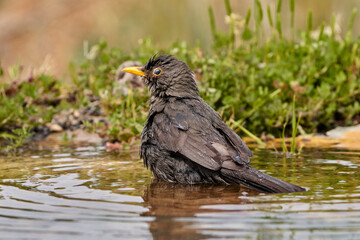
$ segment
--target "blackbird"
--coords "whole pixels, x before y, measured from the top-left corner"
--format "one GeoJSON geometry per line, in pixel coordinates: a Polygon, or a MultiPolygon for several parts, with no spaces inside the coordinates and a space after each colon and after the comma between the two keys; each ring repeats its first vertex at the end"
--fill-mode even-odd
{"type": "Polygon", "coordinates": [[[144,165],[152,171],[156,178],[171,182],[177,182],[187,184],[214,183],[223,183],[227,184],[234,183],[241,184],[259,191],[269,193],[284,193],[305,191],[305,189],[270,176],[250,166],[249,159],[253,154],[239,136],[224,123],[218,113],[213,109],[200,97],[194,74],[188,66],[183,62],[170,55],[153,55],[143,67],[132,67],[124,68],[123,71],[142,76],[151,93],[149,113],[141,137],[140,157],[144,160],[144,165]]]}

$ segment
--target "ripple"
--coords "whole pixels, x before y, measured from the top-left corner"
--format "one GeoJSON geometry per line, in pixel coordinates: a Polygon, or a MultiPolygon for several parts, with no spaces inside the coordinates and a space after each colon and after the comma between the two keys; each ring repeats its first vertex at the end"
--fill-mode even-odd
{"type": "Polygon", "coordinates": [[[266,150],[258,150],[252,160],[253,165],[286,181],[298,184],[307,188],[307,192],[287,194],[263,194],[235,185],[224,186],[204,185],[188,186],[152,181],[152,176],[143,166],[137,155],[127,152],[117,154],[107,153],[102,147],[86,146],[61,149],[50,155],[38,152],[22,159],[0,158],[0,237],[7,239],[132,239],[243,239],[357,239],[360,233],[360,211],[359,160],[355,153],[345,154],[323,150],[319,153],[307,153],[296,158],[284,160],[266,150]]]}

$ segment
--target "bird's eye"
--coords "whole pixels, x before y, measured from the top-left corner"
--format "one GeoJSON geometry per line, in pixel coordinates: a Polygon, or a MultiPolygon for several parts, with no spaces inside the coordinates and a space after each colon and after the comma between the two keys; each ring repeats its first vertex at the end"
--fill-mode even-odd
{"type": "Polygon", "coordinates": [[[161,69],[159,68],[155,68],[157,69],[154,69],[153,73],[155,76],[159,76],[161,73],[161,69]]]}

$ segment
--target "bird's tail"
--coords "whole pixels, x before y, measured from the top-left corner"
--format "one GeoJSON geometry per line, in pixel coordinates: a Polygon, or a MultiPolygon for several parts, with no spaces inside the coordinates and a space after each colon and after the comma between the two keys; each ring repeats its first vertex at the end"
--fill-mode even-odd
{"type": "Polygon", "coordinates": [[[258,170],[251,167],[251,166],[247,166],[240,170],[229,169],[225,168],[221,169],[222,176],[226,178],[231,182],[239,183],[244,185],[250,188],[266,193],[285,193],[298,192],[307,191],[304,188],[291,184],[270,176],[258,170]]]}

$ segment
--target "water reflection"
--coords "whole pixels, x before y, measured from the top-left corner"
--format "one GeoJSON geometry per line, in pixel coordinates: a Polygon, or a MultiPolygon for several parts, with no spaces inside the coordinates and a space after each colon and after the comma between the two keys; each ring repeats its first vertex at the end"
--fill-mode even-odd
{"type": "Polygon", "coordinates": [[[205,205],[224,204],[245,204],[249,202],[247,196],[252,196],[265,195],[259,192],[237,185],[190,185],[190,186],[159,181],[154,180],[147,188],[143,196],[145,203],[148,203],[151,207],[147,215],[155,215],[162,216],[160,215],[175,216],[194,216],[198,213],[205,212],[208,210],[201,208],[205,205]]]}
{"type": "MultiPolygon", "coordinates": [[[[154,239],[167,239],[171,238],[176,239],[202,239],[210,237],[210,235],[199,233],[197,229],[191,227],[192,221],[181,220],[181,218],[196,217],[199,213],[214,212],[214,211],[202,207],[206,205],[227,204],[244,204],[248,203],[248,198],[240,198],[247,195],[256,196],[262,193],[251,190],[247,188],[243,188],[238,185],[223,185],[219,186],[209,185],[205,185],[185,186],[180,184],[168,183],[154,180],[147,188],[143,197],[146,205],[149,206],[149,211],[143,214],[145,216],[155,216],[154,221],[150,222],[149,227],[151,233],[154,239]]],[[[222,211],[217,209],[215,212],[222,211]]]]}
{"type": "Polygon", "coordinates": [[[29,152],[18,158],[6,157],[0,158],[0,237],[5,238],[45,238],[49,239],[70,238],[115,238],[166,239],[176,238],[187,239],[229,238],[290,239],[307,239],[311,238],[342,239],[356,238],[360,232],[360,184],[357,178],[360,174],[359,163],[360,152],[326,150],[316,151],[304,151],[301,156],[291,159],[286,159],[269,150],[254,150],[255,156],[252,160],[254,166],[282,179],[309,188],[307,192],[287,194],[264,194],[236,185],[201,185],[189,186],[155,181],[139,159],[137,151],[114,154],[106,153],[103,147],[84,146],[82,147],[68,147],[29,152]]]}

